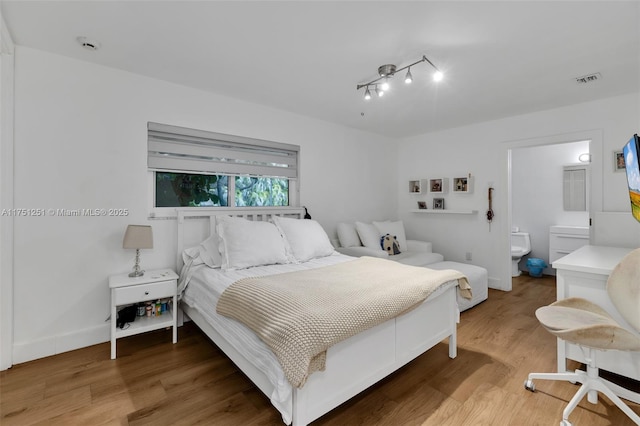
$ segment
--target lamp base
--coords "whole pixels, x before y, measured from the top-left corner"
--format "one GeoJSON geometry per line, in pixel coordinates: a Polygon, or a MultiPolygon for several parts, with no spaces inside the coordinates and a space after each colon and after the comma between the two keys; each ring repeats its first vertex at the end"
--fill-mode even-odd
{"type": "Polygon", "coordinates": [[[127,275],[130,277],[139,277],[144,275],[144,271],[140,269],[140,255],[139,257],[140,250],[136,248],[136,254],[134,268],[132,272],[127,275]]]}

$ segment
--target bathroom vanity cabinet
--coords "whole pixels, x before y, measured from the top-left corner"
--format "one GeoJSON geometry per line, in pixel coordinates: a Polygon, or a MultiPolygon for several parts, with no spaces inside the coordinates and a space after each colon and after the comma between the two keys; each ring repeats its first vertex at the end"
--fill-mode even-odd
{"type": "Polygon", "coordinates": [[[549,245],[549,264],[554,264],[552,263],[568,254],[573,252],[581,247],[589,244],[589,228],[580,226],[550,226],[549,245]]]}

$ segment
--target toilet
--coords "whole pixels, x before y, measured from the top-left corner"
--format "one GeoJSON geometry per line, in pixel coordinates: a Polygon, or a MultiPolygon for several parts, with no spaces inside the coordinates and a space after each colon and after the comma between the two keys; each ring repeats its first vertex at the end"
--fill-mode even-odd
{"type": "Polygon", "coordinates": [[[530,237],[529,233],[523,232],[511,232],[511,247],[512,269],[512,277],[516,277],[520,276],[521,272],[518,265],[523,256],[527,255],[531,252],[531,248],[530,237]]]}

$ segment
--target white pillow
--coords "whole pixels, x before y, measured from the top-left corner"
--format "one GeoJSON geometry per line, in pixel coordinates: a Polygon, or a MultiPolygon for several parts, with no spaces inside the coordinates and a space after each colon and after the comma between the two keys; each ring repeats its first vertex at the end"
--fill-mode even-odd
{"type": "Polygon", "coordinates": [[[189,264],[190,260],[193,264],[197,265],[203,263],[200,257],[200,251],[199,247],[192,247],[184,250],[182,253],[183,264],[185,265],[189,264]]]}
{"type": "Polygon", "coordinates": [[[358,247],[362,245],[354,224],[341,222],[337,226],[337,232],[339,241],[341,247],[358,247]]]}
{"type": "Polygon", "coordinates": [[[205,264],[212,268],[221,268],[222,260],[219,250],[219,246],[220,240],[218,236],[214,234],[202,242],[197,246],[185,249],[182,254],[183,261],[185,265],[191,260],[193,265],[205,264]]]}
{"type": "Polygon", "coordinates": [[[199,245],[199,254],[204,264],[205,264],[211,268],[217,268],[221,267],[222,263],[222,258],[219,250],[220,240],[219,236],[217,234],[213,234],[199,245]]]}
{"type": "Polygon", "coordinates": [[[407,241],[404,229],[403,221],[399,221],[391,222],[392,221],[376,222],[374,220],[373,224],[377,229],[381,235],[389,234],[396,237],[398,242],[400,251],[402,252],[407,251],[407,241]]]}
{"type": "Polygon", "coordinates": [[[335,251],[326,233],[322,227],[317,221],[309,219],[297,219],[274,216],[273,221],[284,237],[288,245],[289,250],[295,260],[299,262],[305,262],[314,258],[332,255],[335,251]]]}
{"type": "Polygon", "coordinates": [[[382,247],[380,241],[382,235],[378,229],[374,225],[360,222],[356,222],[356,229],[360,239],[365,247],[373,249],[382,250],[382,247]]]}
{"type": "Polygon", "coordinates": [[[220,251],[222,259],[222,270],[242,269],[260,265],[281,264],[289,263],[285,249],[285,241],[276,227],[273,223],[262,221],[254,221],[238,218],[226,218],[218,222],[217,231],[220,238],[220,251]]]}

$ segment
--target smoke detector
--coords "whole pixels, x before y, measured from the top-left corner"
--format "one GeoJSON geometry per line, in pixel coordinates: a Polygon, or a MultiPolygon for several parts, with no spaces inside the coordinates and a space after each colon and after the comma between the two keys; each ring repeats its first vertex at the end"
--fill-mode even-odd
{"type": "Polygon", "coordinates": [[[82,36],[80,36],[76,38],[76,39],[80,45],[84,48],[88,50],[95,51],[99,49],[101,45],[98,41],[82,36]]]}
{"type": "Polygon", "coordinates": [[[599,73],[594,73],[592,74],[591,74],[575,78],[575,79],[578,84],[582,84],[589,83],[596,81],[602,78],[601,74],[599,73]]]}

